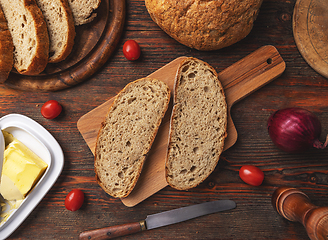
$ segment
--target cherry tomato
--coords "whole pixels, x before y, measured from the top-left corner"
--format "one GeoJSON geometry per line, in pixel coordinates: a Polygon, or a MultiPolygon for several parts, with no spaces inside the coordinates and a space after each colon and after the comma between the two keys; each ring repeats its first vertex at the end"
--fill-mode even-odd
{"type": "Polygon", "coordinates": [[[73,190],[69,192],[65,199],[65,205],[66,209],[70,210],[71,211],[75,211],[81,208],[82,205],[84,201],[84,194],[81,190],[77,189],[73,189],[73,190]]]}
{"type": "Polygon", "coordinates": [[[47,119],[51,119],[55,118],[60,114],[62,110],[62,106],[55,100],[50,100],[46,102],[45,102],[41,108],[41,114],[47,119]]]}
{"type": "Polygon", "coordinates": [[[127,40],[123,46],[123,53],[125,57],[129,60],[137,60],[140,56],[141,52],[139,44],[136,41],[132,40],[127,40]]]}
{"type": "Polygon", "coordinates": [[[247,165],[244,166],[243,165],[239,171],[239,175],[242,180],[246,183],[253,186],[257,186],[261,185],[264,179],[264,174],[262,170],[255,166],[247,165]]]}

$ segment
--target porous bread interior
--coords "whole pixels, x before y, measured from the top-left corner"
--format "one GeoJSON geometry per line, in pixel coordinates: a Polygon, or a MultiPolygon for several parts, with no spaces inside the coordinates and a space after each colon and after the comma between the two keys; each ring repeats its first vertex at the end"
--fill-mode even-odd
{"type": "Polygon", "coordinates": [[[62,56],[63,52],[66,50],[68,38],[68,32],[69,28],[68,23],[68,17],[66,12],[60,0],[51,0],[53,1],[45,0],[36,0],[37,4],[41,10],[46,21],[50,40],[49,53],[49,62],[55,61],[62,56]]]}
{"type": "Polygon", "coordinates": [[[92,12],[99,7],[101,0],[68,0],[70,7],[71,7],[74,19],[75,25],[80,25],[85,24],[91,21],[96,17],[96,13],[92,12]]]}
{"type": "Polygon", "coordinates": [[[154,139],[169,102],[170,94],[169,90],[166,84],[158,80],[142,79],[130,84],[118,94],[117,98],[111,107],[100,131],[98,136],[95,157],[95,169],[98,181],[105,191],[112,196],[121,198],[127,196],[132,190],[140,174],[144,161],[154,139]]]}
{"type": "Polygon", "coordinates": [[[204,63],[195,59],[186,61],[181,67],[175,91],[175,101],[171,121],[171,129],[167,163],[166,164],[166,175],[169,185],[175,188],[183,190],[189,189],[196,186],[207,178],[211,172],[215,169],[222,151],[226,135],[227,113],[227,108],[223,89],[213,70],[204,63]]]}
{"type": "Polygon", "coordinates": [[[36,54],[37,44],[38,44],[36,39],[37,37],[36,31],[35,22],[30,12],[26,10],[23,1],[11,0],[1,0],[0,2],[8,24],[8,28],[11,34],[13,40],[14,48],[14,56],[15,68],[23,71],[27,69],[30,65],[32,61],[36,54]]]}

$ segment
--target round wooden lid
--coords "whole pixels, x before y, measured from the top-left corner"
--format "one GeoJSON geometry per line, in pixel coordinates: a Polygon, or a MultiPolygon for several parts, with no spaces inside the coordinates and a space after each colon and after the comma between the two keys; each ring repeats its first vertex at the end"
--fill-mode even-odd
{"type": "Polygon", "coordinates": [[[301,54],[307,63],[316,71],[323,76],[328,78],[328,9],[328,0],[297,0],[294,10],[293,19],[293,32],[296,44],[301,54]]]}
{"type": "Polygon", "coordinates": [[[124,27],[125,13],[125,1],[119,0],[102,0],[101,4],[97,10],[97,17],[90,23],[76,27],[76,35],[73,50],[66,60],[59,63],[49,64],[43,72],[38,75],[30,76],[19,74],[16,70],[12,70],[5,84],[11,88],[30,91],[56,91],[68,88],[76,85],[86,80],[102,67],[109,58],[117,45],[124,27]]]}

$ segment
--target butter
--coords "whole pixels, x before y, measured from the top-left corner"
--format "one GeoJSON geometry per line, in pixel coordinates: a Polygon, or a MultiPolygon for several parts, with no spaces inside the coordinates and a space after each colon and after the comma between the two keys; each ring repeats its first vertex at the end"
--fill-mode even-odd
{"type": "Polygon", "coordinates": [[[1,182],[0,189],[1,195],[7,200],[19,200],[24,199],[24,196],[20,191],[15,185],[13,181],[7,176],[3,174],[1,178],[1,182]]]}
{"type": "Polygon", "coordinates": [[[0,193],[4,199],[9,201],[14,200],[21,200],[25,198],[28,193],[42,176],[48,166],[44,161],[29,149],[25,145],[15,138],[10,134],[9,135],[3,131],[4,133],[5,141],[7,146],[4,152],[4,160],[2,173],[0,187],[0,193]]]}

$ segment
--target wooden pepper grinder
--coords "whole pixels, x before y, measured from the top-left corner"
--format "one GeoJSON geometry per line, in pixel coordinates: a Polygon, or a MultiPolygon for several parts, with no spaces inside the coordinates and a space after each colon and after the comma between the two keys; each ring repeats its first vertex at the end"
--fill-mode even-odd
{"type": "Polygon", "coordinates": [[[291,221],[297,221],[303,224],[306,229],[308,235],[311,240],[328,240],[328,207],[318,207],[311,203],[307,195],[297,189],[288,187],[281,187],[276,189],[272,196],[272,204],[279,214],[285,218],[291,221]]]}

